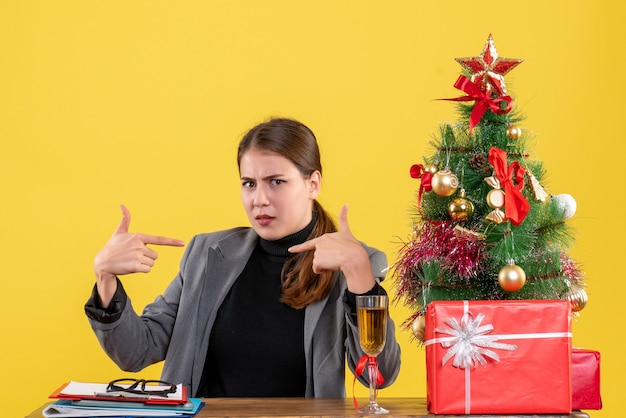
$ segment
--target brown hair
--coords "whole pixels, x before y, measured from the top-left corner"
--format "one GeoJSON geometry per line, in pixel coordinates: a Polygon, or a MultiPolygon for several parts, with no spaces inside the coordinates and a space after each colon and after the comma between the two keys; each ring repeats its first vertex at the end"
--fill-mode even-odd
{"type": "MultiPolygon", "coordinates": [[[[314,171],[322,172],[320,153],[316,138],[312,131],[305,125],[293,119],[275,118],[257,125],[245,134],[239,144],[237,160],[239,165],[242,157],[245,152],[251,149],[273,152],[286,158],[292,162],[301,173],[304,178],[308,178],[314,171]]],[[[293,308],[300,309],[311,303],[322,299],[329,294],[333,281],[333,272],[326,272],[319,274],[313,273],[313,251],[296,254],[288,259],[284,266],[281,274],[282,288],[282,301],[293,308]]],[[[337,229],[332,219],[316,199],[313,208],[316,221],[308,240],[330,232],[335,232],[337,229]]]]}

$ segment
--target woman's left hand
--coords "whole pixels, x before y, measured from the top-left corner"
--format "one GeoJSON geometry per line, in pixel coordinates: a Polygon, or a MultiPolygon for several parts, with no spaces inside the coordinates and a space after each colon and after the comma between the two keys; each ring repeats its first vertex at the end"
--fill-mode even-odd
{"type": "Polygon", "coordinates": [[[293,253],[297,253],[314,250],[313,271],[318,274],[324,272],[341,270],[345,275],[349,292],[361,294],[371,290],[375,283],[369,258],[366,251],[360,243],[351,233],[347,218],[348,206],[344,205],[340,211],[338,220],[339,230],[333,233],[328,233],[292,247],[288,250],[293,253]]]}

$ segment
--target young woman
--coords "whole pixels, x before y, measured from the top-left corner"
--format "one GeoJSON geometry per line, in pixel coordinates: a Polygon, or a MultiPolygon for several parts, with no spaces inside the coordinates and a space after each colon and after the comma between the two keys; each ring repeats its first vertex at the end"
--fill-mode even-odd
{"type": "MultiPolygon", "coordinates": [[[[340,211],[337,230],[332,219],[316,200],[321,187],[322,173],[319,150],[315,136],[305,125],[290,119],[273,119],[253,127],[241,140],[238,151],[242,201],[251,225],[195,236],[188,245],[180,264],[180,271],[162,295],[146,307],[140,316],[136,314],[118,276],[138,272],[149,272],[158,255],[149,245],[185,245],[181,240],[128,232],[131,214],[122,206],[122,220],[111,238],[95,258],[96,286],[84,309],[103,348],[122,370],[139,371],[151,364],[165,360],[161,380],[187,385],[193,397],[345,397],[345,359],[352,371],[363,353],[359,346],[356,322],[356,294],[386,294],[378,282],[384,279],[388,261],[383,253],[358,241],[350,232],[345,205],[340,211]]],[[[393,322],[389,317],[386,346],[378,357],[379,369],[387,386],[395,381],[400,368],[400,351],[393,322]]],[[[367,373],[358,379],[367,385],[367,373]]]]}

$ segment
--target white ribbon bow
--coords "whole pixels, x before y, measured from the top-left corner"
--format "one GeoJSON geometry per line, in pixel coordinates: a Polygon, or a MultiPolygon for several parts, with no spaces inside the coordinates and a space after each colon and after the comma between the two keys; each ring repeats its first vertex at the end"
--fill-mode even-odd
{"type": "Polygon", "coordinates": [[[433,331],[447,334],[453,336],[448,338],[440,339],[442,346],[449,349],[441,361],[443,366],[450,358],[454,357],[452,365],[461,369],[474,368],[479,364],[484,365],[487,363],[487,357],[499,362],[500,358],[498,354],[490,349],[500,349],[509,351],[513,351],[517,349],[516,345],[502,343],[498,343],[499,336],[489,336],[485,335],[494,329],[493,325],[480,325],[485,316],[480,312],[474,320],[470,312],[463,313],[460,324],[455,317],[447,318],[444,322],[451,328],[437,328],[433,331]]]}

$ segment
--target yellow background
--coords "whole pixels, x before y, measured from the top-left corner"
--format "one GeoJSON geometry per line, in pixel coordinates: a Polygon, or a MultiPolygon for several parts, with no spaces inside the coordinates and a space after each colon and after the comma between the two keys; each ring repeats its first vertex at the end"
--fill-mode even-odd
{"type": "MultiPolygon", "coordinates": [[[[247,223],[240,201],[235,158],[236,145],[244,130],[272,115],[294,117],[308,124],[318,136],[323,155],[325,183],[319,200],[333,214],[345,203],[350,203],[349,221],[355,236],[386,251],[391,261],[410,230],[409,210],[419,183],[409,177],[409,167],[431,152],[429,140],[440,122],[457,120],[453,103],[432,100],[460,95],[452,86],[461,69],[453,58],[479,55],[490,32],[501,56],[526,60],[505,78],[518,108],[527,118],[522,127],[536,134],[533,157],[543,161],[549,174],[545,186],[551,194],[570,193],[579,206],[572,223],[577,233],[571,254],[584,265],[590,302],[574,325],[574,344],[602,352],[602,392],[605,408],[592,417],[618,417],[626,410],[623,381],[626,370],[622,344],[624,299],[623,272],[625,127],[624,111],[625,3],[615,0],[482,2],[438,1],[171,1],[4,1],[0,3],[0,336],[0,392],[5,416],[22,416],[39,407],[61,383],[71,380],[104,382],[123,375],[102,352],[82,312],[93,283],[92,259],[120,221],[119,203],[127,205],[133,216],[130,229],[189,240],[193,234],[247,223]]],[[[137,310],[153,299],[175,275],[182,249],[163,248],[153,273],[124,278],[137,310]]],[[[403,350],[403,366],[397,382],[379,396],[425,396],[424,352],[410,341],[408,333],[398,331],[403,350]]],[[[391,309],[398,325],[409,315],[400,303],[391,309]]],[[[158,378],[160,366],[153,366],[137,375],[158,378]]],[[[351,397],[351,375],[346,389],[351,397]]]]}

